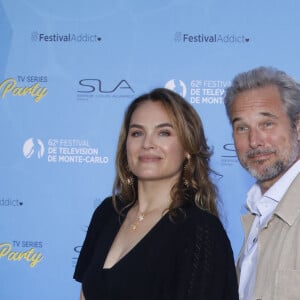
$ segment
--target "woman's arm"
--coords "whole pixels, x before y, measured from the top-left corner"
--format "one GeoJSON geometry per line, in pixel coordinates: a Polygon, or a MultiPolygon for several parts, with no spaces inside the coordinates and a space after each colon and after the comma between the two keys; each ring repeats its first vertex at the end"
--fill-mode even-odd
{"type": "Polygon", "coordinates": [[[230,243],[225,232],[220,223],[208,217],[204,222],[192,222],[193,226],[188,228],[187,237],[184,248],[182,252],[184,255],[180,258],[178,274],[178,279],[177,290],[175,299],[182,300],[194,300],[198,299],[215,300],[238,300],[237,285],[233,256],[230,243]]]}
{"type": "Polygon", "coordinates": [[[82,289],[81,288],[80,296],[80,300],[85,300],[85,297],[84,297],[82,289]]]}

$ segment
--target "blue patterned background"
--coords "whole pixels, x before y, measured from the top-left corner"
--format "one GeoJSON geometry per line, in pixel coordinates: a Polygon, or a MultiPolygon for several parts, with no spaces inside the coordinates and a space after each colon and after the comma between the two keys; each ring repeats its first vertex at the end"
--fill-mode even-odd
{"type": "Polygon", "coordinates": [[[0,300],[78,299],[80,286],[72,278],[75,264],[93,211],[106,196],[110,195],[114,176],[114,160],[118,135],[125,108],[135,97],[156,87],[165,86],[182,94],[197,110],[203,121],[209,144],[214,150],[212,168],[224,176],[217,181],[224,206],[224,222],[236,257],[243,238],[240,219],[247,190],[253,181],[240,166],[235,155],[229,123],[226,116],[223,101],[224,90],[236,73],[261,65],[274,66],[284,70],[297,79],[300,75],[298,59],[299,50],[300,3],[296,1],[211,1],[156,0],[150,1],[95,1],[73,1],[1,0],[0,5],[0,258],[0,300]]]}

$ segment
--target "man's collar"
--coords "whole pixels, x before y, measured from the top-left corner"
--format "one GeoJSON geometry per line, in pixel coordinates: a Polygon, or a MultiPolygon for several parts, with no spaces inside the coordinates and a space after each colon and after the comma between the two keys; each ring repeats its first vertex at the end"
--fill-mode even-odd
{"type": "Polygon", "coordinates": [[[277,207],[274,213],[275,214],[291,226],[299,216],[300,214],[300,174],[298,174],[283,197],[277,207]]]}

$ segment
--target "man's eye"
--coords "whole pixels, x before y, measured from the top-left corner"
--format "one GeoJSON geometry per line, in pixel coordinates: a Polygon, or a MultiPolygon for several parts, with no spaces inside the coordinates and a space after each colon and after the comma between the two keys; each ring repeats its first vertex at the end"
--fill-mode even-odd
{"type": "Polygon", "coordinates": [[[273,122],[271,121],[267,121],[264,123],[264,127],[271,127],[273,124],[273,122]]]}
{"type": "Polygon", "coordinates": [[[245,132],[248,128],[249,127],[243,126],[237,126],[235,130],[237,131],[235,132],[245,132]]]}

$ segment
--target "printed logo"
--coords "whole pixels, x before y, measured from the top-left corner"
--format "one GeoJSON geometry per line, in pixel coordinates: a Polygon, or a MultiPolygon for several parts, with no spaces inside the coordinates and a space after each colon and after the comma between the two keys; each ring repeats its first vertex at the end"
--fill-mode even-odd
{"type": "Polygon", "coordinates": [[[24,203],[18,199],[14,198],[1,198],[0,201],[0,206],[5,207],[18,207],[23,206],[24,203]]]}
{"type": "Polygon", "coordinates": [[[95,164],[107,164],[109,160],[108,156],[100,155],[99,149],[91,146],[88,140],[78,139],[65,139],[51,138],[45,143],[46,147],[45,147],[43,142],[39,139],[29,138],[24,143],[23,147],[23,151],[24,157],[28,159],[33,157],[37,157],[39,159],[43,158],[46,153],[47,157],[47,161],[50,163],[54,163],[95,164]]]}
{"type": "Polygon", "coordinates": [[[225,93],[226,87],[230,85],[230,81],[218,80],[212,80],[204,79],[206,80],[196,79],[193,80],[192,79],[187,89],[187,85],[181,80],[170,79],[165,85],[165,87],[170,89],[178,93],[182,96],[188,101],[194,104],[223,104],[223,100],[225,93]]]}
{"type": "Polygon", "coordinates": [[[84,33],[77,34],[73,33],[67,33],[63,34],[57,33],[42,33],[35,31],[34,30],[31,34],[31,41],[35,42],[56,43],[68,43],[72,42],[79,43],[98,43],[102,41],[102,38],[96,34],[84,33]]]}
{"type": "Polygon", "coordinates": [[[183,97],[186,97],[187,93],[187,88],[185,83],[181,80],[171,79],[165,84],[165,88],[169,89],[177,93],[183,97]]]}
{"type": "Polygon", "coordinates": [[[34,156],[35,156],[39,159],[41,159],[43,156],[45,152],[45,148],[43,142],[39,139],[30,138],[26,140],[23,146],[23,153],[26,158],[30,158],[34,156]]]}
{"type": "Polygon", "coordinates": [[[75,246],[73,250],[74,250],[74,256],[72,258],[72,266],[74,267],[76,266],[79,255],[82,248],[82,246],[75,246]]]}
{"type": "Polygon", "coordinates": [[[94,98],[113,98],[117,99],[126,98],[132,98],[135,92],[131,84],[127,80],[123,79],[115,81],[109,84],[101,79],[93,78],[86,78],[78,81],[79,86],[77,92],[77,100],[84,101],[90,100],[94,98]]]}
{"type": "Polygon", "coordinates": [[[233,143],[228,143],[223,145],[223,152],[221,156],[221,162],[223,166],[231,166],[234,164],[239,163],[236,152],[235,147],[233,143]]]}
{"type": "MultiPolygon", "coordinates": [[[[2,99],[9,95],[16,97],[20,97],[24,96],[29,95],[33,98],[35,102],[39,102],[43,97],[45,97],[48,91],[46,87],[42,87],[39,82],[35,82],[34,84],[17,85],[17,80],[14,78],[10,78],[6,79],[0,83],[0,94],[2,99]]],[[[22,79],[22,76],[18,76],[18,80],[22,79]]],[[[24,79],[25,81],[25,76],[24,79]]]]}
{"type": "Polygon", "coordinates": [[[27,245],[23,243],[21,245],[19,241],[14,241],[13,244],[8,242],[0,243],[0,260],[3,259],[7,259],[8,261],[12,261],[17,262],[24,261],[28,262],[31,268],[35,267],[38,263],[42,261],[44,257],[41,252],[36,252],[35,248],[31,246],[33,244],[27,244],[27,245]],[[13,250],[13,246],[18,246],[19,244],[19,247],[29,247],[29,249],[24,251],[18,251],[14,249],[13,250]]]}
{"type": "Polygon", "coordinates": [[[183,43],[204,44],[216,44],[220,43],[225,44],[245,44],[250,42],[250,38],[246,36],[243,34],[221,34],[219,33],[207,34],[203,33],[195,34],[184,33],[179,31],[174,33],[174,41],[177,43],[183,43]]]}
{"type": "MultiPolygon", "coordinates": [[[[80,253],[82,248],[82,245],[76,245],[73,249],[74,253],[72,259],[72,266],[75,267],[80,253]]],[[[84,232],[84,235],[86,235],[88,228],[88,226],[82,226],[80,230],[84,232]]]]}

